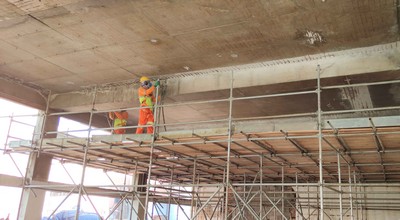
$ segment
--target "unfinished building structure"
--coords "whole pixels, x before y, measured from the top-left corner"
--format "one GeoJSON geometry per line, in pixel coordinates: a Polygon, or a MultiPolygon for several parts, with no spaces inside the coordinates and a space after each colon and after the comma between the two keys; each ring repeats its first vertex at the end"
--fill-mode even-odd
{"type": "MultiPolygon", "coordinates": [[[[26,172],[21,178],[1,174],[0,185],[22,188],[18,219],[41,219],[46,191],[64,192],[65,197],[48,217],[54,216],[63,202],[72,195],[77,195],[75,219],[79,219],[82,197],[89,201],[100,219],[115,219],[112,214],[123,206],[126,214],[116,219],[177,219],[169,209],[164,213],[162,205],[177,204],[183,218],[192,219],[397,219],[400,215],[400,150],[399,83],[400,73],[398,15],[398,1],[381,0],[339,1],[268,1],[264,0],[180,1],[112,1],[76,0],[0,1],[2,5],[0,27],[0,57],[0,96],[41,110],[32,138],[27,140],[17,140],[8,135],[3,154],[28,154],[29,158],[26,172]],[[138,80],[142,74],[162,81],[156,95],[154,132],[150,134],[136,134],[139,105],[137,96],[138,80]],[[53,160],[82,165],[79,181],[72,184],[48,181],[53,160]],[[132,180],[121,185],[105,183],[88,184],[86,174],[88,167],[123,173],[132,180]],[[123,109],[129,112],[127,134],[94,135],[99,130],[109,132],[113,129],[107,121],[106,113],[123,109]],[[86,137],[74,137],[69,135],[84,130],[64,131],[56,129],[61,116],[87,124],[86,137]],[[99,212],[91,199],[95,195],[117,198],[117,202],[106,216],[99,212]]],[[[10,125],[17,116],[12,115],[10,125]]]]}

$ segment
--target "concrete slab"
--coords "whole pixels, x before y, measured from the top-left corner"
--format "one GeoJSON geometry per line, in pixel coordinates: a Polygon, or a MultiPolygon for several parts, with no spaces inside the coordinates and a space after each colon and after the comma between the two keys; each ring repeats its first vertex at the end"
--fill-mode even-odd
{"type": "Polygon", "coordinates": [[[32,82],[36,83],[37,81],[57,78],[65,76],[72,75],[72,73],[52,63],[47,61],[40,58],[36,58],[18,62],[4,65],[0,65],[0,69],[4,74],[13,75],[19,78],[25,78],[27,82],[32,82]]]}
{"type": "Polygon", "coordinates": [[[138,54],[144,59],[150,61],[164,60],[168,59],[179,58],[183,58],[192,55],[180,45],[180,42],[173,38],[169,37],[165,37],[160,39],[153,39],[158,41],[152,44],[151,39],[144,41],[135,42],[131,44],[124,46],[138,54]],[[168,51],[168,53],[164,53],[163,51],[168,51]]]}
{"type": "Polygon", "coordinates": [[[125,80],[126,78],[133,77],[131,73],[121,68],[116,68],[114,69],[110,69],[88,72],[84,74],[80,74],[79,76],[84,80],[90,81],[94,84],[102,84],[107,83],[111,81],[116,81],[115,85],[119,83],[116,82],[125,80]]]}
{"type": "Polygon", "coordinates": [[[80,50],[85,49],[84,45],[82,43],[74,42],[61,34],[52,30],[47,31],[43,31],[37,32],[30,34],[26,34],[22,36],[14,38],[10,38],[4,39],[9,43],[17,47],[25,50],[31,52],[31,53],[41,57],[45,57],[54,56],[60,54],[70,53],[76,50],[80,50]]]}
{"type": "MultiPolygon", "coordinates": [[[[248,1],[190,2],[179,1],[175,2],[143,1],[128,2],[124,1],[62,0],[56,3],[52,1],[22,4],[15,2],[3,12],[15,13],[18,9],[23,14],[29,12],[31,16],[22,16],[0,22],[0,27],[4,28],[0,36],[18,48],[24,48],[30,53],[43,57],[106,45],[118,45],[124,47],[131,45],[138,58],[131,60],[131,53],[121,53],[119,59],[125,62],[114,62],[132,72],[138,72],[153,75],[162,75],[179,73],[190,74],[199,74],[191,71],[271,60],[277,60],[269,63],[251,64],[254,73],[262,71],[264,76],[249,75],[249,81],[239,80],[246,85],[252,81],[265,83],[265,77],[273,77],[270,72],[288,72],[294,79],[303,77],[304,72],[312,72],[317,62],[313,62],[312,68],[291,64],[303,61],[315,61],[338,55],[326,52],[368,46],[395,41],[397,36],[396,11],[390,1],[376,2],[361,1],[358,5],[346,1],[340,7],[329,2],[319,3],[302,2],[296,5],[289,1],[278,3],[269,3],[252,0],[248,1]],[[265,71],[263,66],[275,66],[287,63],[287,68],[275,68],[265,71]],[[254,71],[255,66],[260,66],[264,70],[254,71]],[[306,54],[319,54],[315,57],[306,54]],[[152,38],[155,43],[149,43],[152,38]],[[286,58],[298,56],[293,59],[286,58]]],[[[331,66],[332,73],[347,71],[361,73],[365,70],[352,65],[355,69],[351,69],[348,64],[360,62],[369,63],[369,72],[388,69],[386,60],[375,60],[381,67],[368,60],[351,59],[356,53],[350,52],[341,65],[319,62],[322,66],[331,66]],[[340,70],[344,65],[347,70],[340,70]]],[[[246,70],[241,74],[242,67],[233,67],[219,72],[237,70],[238,75],[250,73],[246,70]]],[[[105,53],[103,57],[109,56],[106,48],[98,53],[105,53]]],[[[78,60],[82,59],[78,52],[73,59],[78,60]]],[[[267,83],[278,83],[278,78],[267,83]]],[[[199,71],[200,74],[213,71],[199,71]]],[[[244,87],[241,83],[236,82],[239,87],[244,87]]],[[[361,53],[371,53],[368,49],[361,53]]]]}
{"type": "MultiPolygon", "coordinates": [[[[158,40],[168,36],[164,31],[157,26],[152,23],[144,13],[138,12],[138,8],[133,5],[136,3],[133,3],[125,9],[131,8],[130,13],[125,14],[120,12],[121,11],[116,11],[115,15],[110,18],[105,20],[104,22],[112,27],[116,32],[122,36],[126,36],[129,40],[130,43],[135,42],[146,41],[150,41],[151,39],[158,40]]],[[[158,41],[153,44],[159,43],[158,41]]]]}
{"type": "MultiPolygon", "coordinates": [[[[98,47],[94,49],[95,53],[105,59],[113,63],[118,66],[123,67],[125,66],[135,64],[133,65],[139,64],[144,62],[145,61],[141,58],[134,52],[128,48],[124,46],[118,45],[111,45],[109,46],[98,47]]],[[[112,82],[112,80],[111,80],[107,82],[112,82]]],[[[129,77],[125,78],[124,79],[124,80],[128,78],[129,77]]]]}
{"type": "Polygon", "coordinates": [[[97,83],[96,82],[80,77],[76,74],[69,74],[71,75],[66,75],[58,77],[46,79],[39,80],[34,82],[34,83],[43,87],[46,87],[52,90],[57,90],[67,92],[73,90],[80,90],[86,88],[86,85],[91,84],[93,85],[97,83]],[[61,82],[63,83],[58,83],[61,82]]]}
{"type": "Polygon", "coordinates": [[[82,51],[78,51],[70,53],[53,56],[46,58],[49,61],[61,67],[74,73],[80,73],[80,74],[93,71],[97,71],[109,69],[117,68],[117,66],[95,54],[93,51],[87,50],[82,51]]]}
{"type": "Polygon", "coordinates": [[[0,4],[0,13],[1,21],[6,20],[8,20],[12,18],[17,17],[25,13],[20,9],[11,3],[7,1],[1,1],[0,4]]]}
{"type": "Polygon", "coordinates": [[[246,19],[250,16],[245,6],[247,3],[240,1],[225,1],[213,2],[188,2],[182,1],[178,3],[168,3],[161,7],[151,8],[146,8],[144,11],[148,18],[161,27],[170,35],[178,35],[194,31],[205,29],[214,28],[228,24],[239,22],[246,19]],[[192,10],[187,10],[188,7],[192,10]],[[203,18],[201,19],[195,19],[197,18],[203,18]]]}
{"type": "Polygon", "coordinates": [[[117,29],[106,23],[102,21],[97,21],[99,22],[82,23],[61,28],[57,29],[62,34],[70,39],[75,42],[79,42],[90,47],[98,47],[107,45],[111,45],[122,44],[125,42],[129,42],[130,40],[129,36],[120,34],[117,29]]]}
{"type": "Polygon", "coordinates": [[[5,39],[20,37],[25,35],[34,33],[39,32],[52,30],[50,28],[31,17],[25,15],[2,21],[0,23],[1,30],[0,34],[0,38],[5,39]]]}
{"type": "Polygon", "coordinates": [[[2,65],[11,63],[20,62],[26,60],[34,59],[36,57],[35,56],[29,53],[24,50],[18,48],[2,40],[0,40],[0,54],[6,54],[9,56],[2,56],[2,60],[0,65],[2,65]]]}

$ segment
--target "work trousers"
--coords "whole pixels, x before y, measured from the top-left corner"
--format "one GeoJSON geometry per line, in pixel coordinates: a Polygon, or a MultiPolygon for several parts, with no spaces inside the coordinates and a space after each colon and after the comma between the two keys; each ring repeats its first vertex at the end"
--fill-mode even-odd
{"type": "MultiPolygon", "coordinates": [[[[138,126],[151,125],[155,124],[154,123],[154,119],[153,112],[150,108],[141,108],[139,111],[139,121],[138,126]]],[[[136,134],[142,134],[143,132],[144,127],[138,127],[136,131],[136,134]]],[[[153,132],[153,126],[149,126],[151,127],[147,127],[147,132],[148,134],[152,134],[153,132]]]]}

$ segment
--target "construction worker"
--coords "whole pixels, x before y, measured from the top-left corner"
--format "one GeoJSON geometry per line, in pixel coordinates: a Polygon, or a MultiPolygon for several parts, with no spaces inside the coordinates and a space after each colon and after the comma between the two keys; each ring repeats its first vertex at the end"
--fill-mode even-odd
{"type": "MultiPolygon", "coordinates": [[[[153,106],[156,100],[155,95],[155,87],[159,86],[159,81],[156,82],[153,86],[149,78],[143,75],[140,79],[140,86],[138,90],[139,101],[142,108],[140,108],[139,113],[139,119],[138,126],[151,125],[155,124],[154,123],[153,106]]],[[[138,127],[136,131],[136,134],[142,134],[144,128],[142,127],[138,127]]],[[[147,127],[147,133],[152,134],[153,132],[153,126],[149,126],[151,127],[147,127]]]]}
{"type": "Polygon", "coordinates": [[[124,110],[123,110],[119,112],[117,111],[113,112],[109,112],[109,118],[114,121],[114,129],[113,133],[116,134],[125,134],[126,130],[124,129],[117,129],[115,128],[123,127],[127,125],[128,113],[124,110]]]}

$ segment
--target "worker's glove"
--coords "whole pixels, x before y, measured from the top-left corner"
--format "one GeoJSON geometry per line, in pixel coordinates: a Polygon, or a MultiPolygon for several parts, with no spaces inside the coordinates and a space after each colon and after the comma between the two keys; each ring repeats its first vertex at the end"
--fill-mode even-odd
{"type": "Polygon", "coordinates": [[[155,83],[155,87],[158,87],[160,85],[160,81],[158,79],[155,83]]]}

